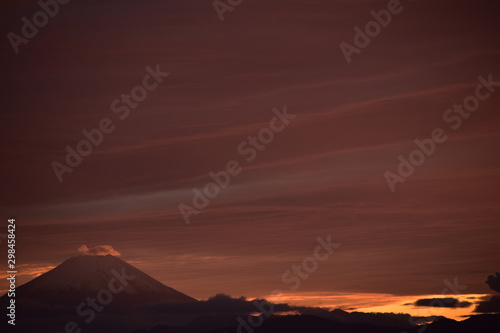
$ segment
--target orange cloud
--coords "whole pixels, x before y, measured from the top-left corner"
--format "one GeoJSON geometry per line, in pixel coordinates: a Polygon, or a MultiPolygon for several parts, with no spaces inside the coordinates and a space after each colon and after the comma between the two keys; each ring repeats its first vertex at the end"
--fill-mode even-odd
{"type": "Polygon", "coordinates": [[[112,246],[108,245],[98,245],[91,248],[87,247],[88,246],[84,244],[78,248],[78,252],[84,255],[92,255],[96,256],[103,255],[107,255],[109,254],[115,256],[121,256],[121,253],[115,250],[112,246]]]}

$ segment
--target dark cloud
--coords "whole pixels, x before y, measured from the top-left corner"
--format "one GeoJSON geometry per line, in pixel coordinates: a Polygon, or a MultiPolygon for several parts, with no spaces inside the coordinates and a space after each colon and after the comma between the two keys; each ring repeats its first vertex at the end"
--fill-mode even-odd
{"type": "Polygon", "coordinates": [[[468,307],[473,304],[471,303],[466,301],[462,302],[455,298],[428,298],[424,299],[420,299],[415,302],[414,305],[418,306],[431,307],[436,307],[457,308],[463,308],[468,307]]]}
{"type": "Polygon", "coordinates": [[[489,276],[488,277],[485,283],[493,290],[497,292],[500,292],[500,272],[496,272],[496,273],[489,276]]]}
{"type": "MultiPolygon", "coordinates": [[[[412,316],[408,314],[348,312],[338,309],[331,311],[325,308],[300,306],[291,305],[286,303],[272,303],[264,299],[247,300],[245,297],[235,298],[225,294],[218,294],[206,300],[194,303],[165,303],[147,307],[146,311],[164,315],[195,315],[201,318],[209,316],[216,316],[220,318],[229,318],[232,322],[235,316],[245,316],[252,313],[262,313],[273,312],[274,314],[281,312],[296,311],[304,315],[313,316],[345,323],[363,323],[372,324],[380,326],[391,327],[396,326],[411,329],[412,316]]],[[[413,317],[417,321],[420,317],[413,317]]]]}
{"type": "MultiPolygon", "coordinates": [[[[474,312],[485,313],[500,313],[500,296],[495,295],[488,299],[480,302],[474,311],[474,312]]],[[[488,276],[485,282],[491,289],[497,292],[500,292],[500,272],[497,272],[488,276]]]]}
{"type": "Polygon", "coordinates": [[[480,302],[479,304],[474,311],[474,312],[485,313],[500,313],[500,296],[493,296],[488,300],[480,302]]]}
{"type": "Polygon", "coordinates": [[[262,309],[271,309],[275,312],[290,311],[298,308],[282,303],[279,304],[271,303],[263,299],[257,299],[250,301],[244,297],[236,298],[223,294],[218,294],[206,300],[194,303],[165,303],[146,308],[155,312],[167,314],[186,315],[201,315],[214,313],[228,315],[245,315],[257,312],[262,312],[262,309]]]}

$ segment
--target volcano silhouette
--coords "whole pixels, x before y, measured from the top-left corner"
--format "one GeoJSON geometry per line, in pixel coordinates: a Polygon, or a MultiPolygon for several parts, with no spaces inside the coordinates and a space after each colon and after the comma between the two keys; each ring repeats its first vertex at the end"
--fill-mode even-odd
{"type": "MultiPolygon", "coordinates": [[[[154,305],[170,303],[174,305],[180,304],[199,303],[196,299],[165,285],[124,261],[111,255],[99,256],[80,255],[68,259],[53,269],[43,274],[27,283],[16,288],[15,295],[17,318],[16,328],[26,333],[43,332],[64,332],[67,322],[76,322],[82,330],[87,329],[95,333],[108,332],[126,332],[147,322],[155,323],[155,319],[144,309],[154,305]]],[[[9,304],[10,299],[7,294],[0,298],[0,306],[5,307],[9,304]]],[[[6,320],[0,326],[0,331],[4,332],[6,320]]]]}
{"type": "Polygon", "coordinates": [[[55,268],[47,272],[16,289],[17,299],[21,298],[28,302],[34,302],[55,305],[77,305],[88,297],[112,295],[114,301],[109,303],[111,308],[145,305],[173,302],[177,303],[188,302],[196,302],[197,300],[172,288],[165,285],[124,261],[111,255],[99,256],[80,255],[68,259],[55,268]]]}

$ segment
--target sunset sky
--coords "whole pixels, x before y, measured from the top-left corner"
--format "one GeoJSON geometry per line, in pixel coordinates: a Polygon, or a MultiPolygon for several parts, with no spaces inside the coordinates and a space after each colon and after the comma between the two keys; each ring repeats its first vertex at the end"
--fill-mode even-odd
{"type": "MultiPolygon", "coordinates": [[[[491,0],[465,1],[401,0],[400,13],[392,15],[391,22],[347,63],[339,44],[354,44],[355,29],[374,19],[369,12],[387,9],[389,0],[244,0],[220,19],[211,1],[147,0],[71,0],[15,54],[7,33],[21,34],[23,15],[30,19],[40,8],[36,1],[3,1],[0,12],[2,72],[2,164],[1,213],[4,227],[8,218],[16,217],[19,282],[25,282],[77,254],[80,246],[110,245],[126,261],[169,286],[200,300],[221,292],[237,297],[269,297],[273,290],[282,290],[287,301],[310,305],[331,305],[362,309],[441,293],[455,277],[472,297],[493,293],[484,282],[489,274],[499,271],[500,247],[500,87],[493,84],[480,90],[490,95],[455,129],[442,118],[449,109],[475,94],[479,76],[500,82],[500,2],[491,0]],[[387,171],[398,174],[399,154],[408,159],[418,140],[429,139],[436,128],[441,128],[447,140],[436,145],[435,152],[392,192],[383,174],[387,171]],[[86,138],[81,131],[96,129],[103,118],[110,118],[114,128],[71,173],[65,173],[61,183],[52,167],[54,161],[64,164],[67,150],[86,138]],[[187,225],[179,210],[179,204],[193,205],[193,188],[201,189],[233,159],[242,169],[187,225]],[[341,245],[292,291],[282,274],[313,254],[319,238],[328,238],[341,245]],[[113,102],[143,83],[149,67],[170,73],[123,119],[111,108],[113,102]],[[295,117],[249,162],[237,147],[270,125],[270,120],[285,109],[295,117]]],[[[7,252],[2,237],[1,252],[7,252]]]]}

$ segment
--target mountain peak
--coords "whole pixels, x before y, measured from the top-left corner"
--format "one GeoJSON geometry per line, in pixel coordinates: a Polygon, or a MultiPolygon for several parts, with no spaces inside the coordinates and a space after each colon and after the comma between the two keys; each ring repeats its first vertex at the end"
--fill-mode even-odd
{"type": "Polygon", "coordinates": [[[21,297],[25,297],[38,302],[69,304],[77,301],[76,305],[87,297],[94,297],[98,292],[111,286],[119,286],[120,292],[117,297],[123,301],[138,305],[168,302],[195,302],[195,299],[161,283],[118,257],[109,254],[107,255],[80,255],[69,258],[53,269],[43,274],[18,288],[18,293],[21,297]]]}

